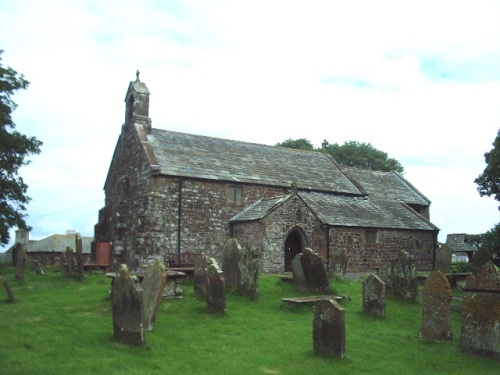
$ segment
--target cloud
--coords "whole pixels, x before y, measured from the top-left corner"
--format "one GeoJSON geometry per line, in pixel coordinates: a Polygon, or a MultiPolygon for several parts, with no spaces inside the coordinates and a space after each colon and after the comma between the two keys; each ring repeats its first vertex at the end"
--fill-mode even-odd
{"type": "Polygon", "coordinates": [[[469,232],[484,231],[498,219],[497,204],[477,194],[473,181],[484,169],[484,153],[490,149],[500,124],[500,76],[497,62],[500,55],[499,1],[423,1],[410,3],[397,1],[262,1],[103,1],[21,0],[1,3],[0,43],[5,64],[23,73],[32,85],[13,99],[20,105],[13,115],[19,131],[43,141],[42,154],[32,157],[33,163],[22,170],[33,201],[28,205],[35,236],[75,229],[88,236],[93,234],[92,224],[103,198],[102,188],[124,117],[124,93],[138,68],[150,91],[150,114],[154,127],[273,145],[289,138],[307,138],[318,147],[324,139],[339,144],[352,140],[369,143],[403,163],[407,178],[432,201],[431,215],[442,230],[441,239],[451,231],[469,232]],[[76,210],[64,211],[89,204],[76,210]]]}

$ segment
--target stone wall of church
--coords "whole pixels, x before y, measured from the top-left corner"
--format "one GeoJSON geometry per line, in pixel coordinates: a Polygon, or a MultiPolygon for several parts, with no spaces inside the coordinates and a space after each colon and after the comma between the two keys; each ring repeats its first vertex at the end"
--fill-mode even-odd
{"type": "Polygon", "coordinates": [[[259,250],[263,272],[284,272],[285,254],[284,243],[289,234],[296,229],[302,239],[303,247],[310,247],[326,260],[326,242],[325,229],[317,218],[306,206],[302,200],[297,196],[293,196],[267,215],[265,218],[257,222],[235,224],[233,228],[233,236],[244,246],[257,248],[259,250]]]}
{"type": "Polygon", "coordinates": [[[226,241],[230,236],[229,222],[232,217],[243,210],[249,205],[262,198],[278,196],[287,193],[286,189],[239,184],[242,189],[242,199],[240,203],[230,202],[229,197],[229,187],[237,185],[233,183],[190,179],[181,179],[177,177],[155,176],[153,186],[154,192],[146,194],[142,199],[143,210],[138,216],[140,224],[136,233],[135,251],[143,256],[150,255],[162,255],[168,253],[195,253],[204,252],[211,257],[222,260],[222,250],[226,241]]]}
{"type": "MultiPolygon", "coordinates": [[[[433,253],[435,246],[435,233],[428,231],[388,230],[368,230],[361,228],[336,227],[330,229],[329,233],[331,254],[344,250],[348,258],[348,264],[347,268],[350,272],[374,270],[384,265],[390,264],[401,249],[407,251],[416,258],[416,268],[423,271],[432,269],[433,261],[433,253]]],[[[332,255],[329,262],[332,264],[334,260],[332,255]]]]}

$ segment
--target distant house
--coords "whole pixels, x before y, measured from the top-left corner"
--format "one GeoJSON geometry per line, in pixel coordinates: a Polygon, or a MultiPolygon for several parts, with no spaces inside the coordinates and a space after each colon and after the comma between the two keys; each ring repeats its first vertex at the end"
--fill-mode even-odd
{"type": "Polygon", "coordinates": [[[115,264],[126,263],[133,268],[142,258],[201,252],[219,259],[226,240],[232,236],[244,245],[253,247],[260,255],[263,272],[281,272],[289,270],[292,258],[308,246],[322,255],[327,267],[332,268],[340,253],[347,262],[348,270],[372,270],[392,261],[400,250],[406,250],[416,257],[417,269],[432,270],[439,229],[430,222],[430,201],[400,174],[343,167],[327,153],[306,151],[182,133],[153,128],[149,116],[149,89],[138,78],[129,85],[125,100],[125,119],[115,149],[104,186],[106,205],[100,210],[95,232],[97,253],[103,248],[110,251],[115,264]]]}
{"type": "MultiPolygon", "coordinates": [[[[71,247],[76,252],[75,238],[76,232],[73,230],[68,230],[66,234],[55,234],[40,240],[29,240],[27,248],[28,257],[31,259],[35,259],[42,265],[57,265],[59,261],[60,256],[64,254],[67,247],[71,247]]],[[[89,261],[91,254],[91,244],[95,238],[92,237],[82,237],[82,248],[85,261],[89,261]]],[[[15,244],[21,241],[16,238],[15,244]]],[[[12,253],[12,248],[7,251],[12,253]]]]}
{"type": "Polygon", "coordinates": [[[465,261],[466,262],[472,262],[474,253],[479,249],[467,243],[467,236],[463,233],[458,234],[447,234],[446,244],[452,248],[452,261],[455,262],[465,261]]]}

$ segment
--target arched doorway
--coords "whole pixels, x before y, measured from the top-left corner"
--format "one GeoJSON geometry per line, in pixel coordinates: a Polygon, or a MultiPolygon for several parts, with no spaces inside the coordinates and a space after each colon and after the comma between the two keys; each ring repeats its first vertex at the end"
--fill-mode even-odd
{"type": "Polygon", "coordinates": [[[302,252],[302,241],[301,236],[297,230],[293,230],[288,236],[285,241],[285,272],[292,272],[292,261],[297,254],[302,252]]]}

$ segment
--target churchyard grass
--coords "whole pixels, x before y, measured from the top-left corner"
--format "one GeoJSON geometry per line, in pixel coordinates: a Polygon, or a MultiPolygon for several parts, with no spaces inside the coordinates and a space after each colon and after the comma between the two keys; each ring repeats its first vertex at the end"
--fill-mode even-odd
{"type": "Polygon", "coordinates": [[[227,294],[227,315],[221,315],[207,312],[206,301],[194,295],[192,282],[183,283],[184,295],[182,299],[163,299],[154,329],[146,334],[147,345],[140,347],[128,346],[113,339],[111,304],[108,293],[112,281],[103,275],[89,273],[84,283],[57,272],[46,271],[44,277],[27,270],[25,281],[15,281],[14,269],[2,267],[0,274],[7,277],[18,302],[14,304],[6,302],[6,291],[0,291],[0,374],[270,374],[498,374],[500,363],[494,359],[462,354],[459,347],[460,333],[460,311],[452,311],[453,342],[422,342],[419,338],[422,310],[422,303],[406,303],[387,298],[387,318],[382,320],[362,314],[362,281],[347,280],[332,283],[338,294],[351,296],[351,301],[344,300],[340,303],[346,310],[346,359],[335,359],[314,355],[312,339],[312,311],[310,306],[296,306],[283,303],[281,298],[305,295],[279,279],[278,275],[262,275],[260,281],[260,298],[256,301],[250,301],[231,292],[227,294]]]}

